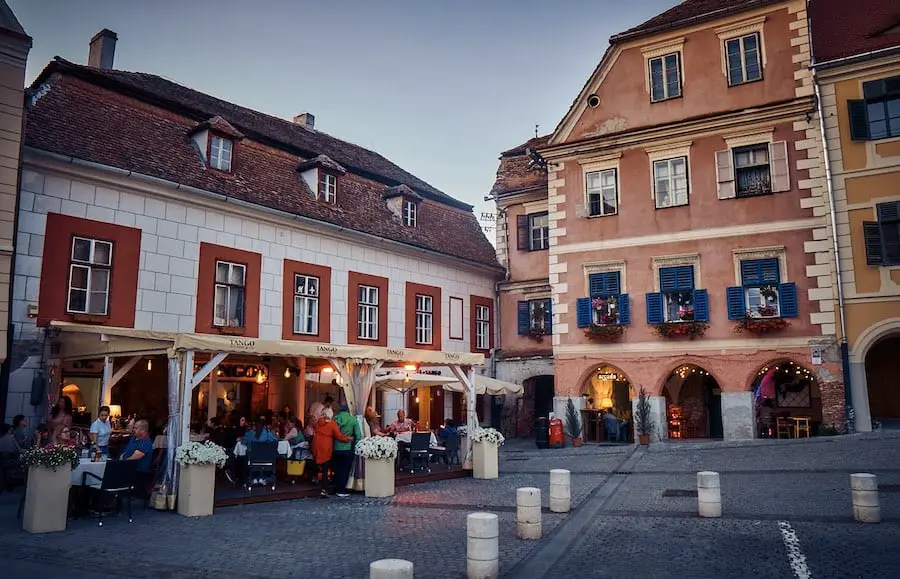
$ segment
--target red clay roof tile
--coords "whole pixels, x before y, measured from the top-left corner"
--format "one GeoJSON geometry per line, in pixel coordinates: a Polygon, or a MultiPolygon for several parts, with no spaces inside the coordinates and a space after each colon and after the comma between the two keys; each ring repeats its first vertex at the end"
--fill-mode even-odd
{"type": "Polygon", "coordinates": [[[817,63],[863,54],[867,52],[894,47],[900,47],[900,0],[866,0],[860,3],[847,0],[811,0],[809,9],[813,47],[813,55],[817,63]]]}

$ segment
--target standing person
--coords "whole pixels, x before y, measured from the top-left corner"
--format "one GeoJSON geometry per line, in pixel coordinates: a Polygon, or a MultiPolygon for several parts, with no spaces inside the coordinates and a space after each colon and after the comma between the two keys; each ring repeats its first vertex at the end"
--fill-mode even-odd
{"type": "Polygon", "coordinates": [[[332,459],[335,439],[345,442],[349,442],[350,438],[343,434],[338,426],[333,420],[333,411],[330,407],[326,407],[315,428],[315,433],[313,437],[311,450],[321,477],[321,489],[320,496],[325,499],[329,496],[326,490],[328,466],[332,459]]]}
{"type": "Polygon", "coordinates": [[[111,426],[109,422],[110,408],[107,406],[100,406],[98,418],[91,424],[90,431],[90,436],[92,444],[103,456],[108,456],[110,434],[111,432],[111,426]]]}
{"type": "Polygon", "coordinates": [[[334,419],[342,434],[351,439],[347,441],[335,440],[333,458],[335,474],[334,481],[334,492],[339,497],[348,497],[347,485],[354,458],[354,445],[363,437],[358,419],[350,414],[348,404],[341,404],[339,413],[334,419]]]}
{"type": "Polygon", "coordinates": [[[12,424],[13,435],[20,449],[24,449],[30,447],[33,440],[33,438],[28,431],[27,424],[27,420],[24,415],[19,414],[14,417],[12,424]]]}
{"type": "Polygon", "coordinates": [[[47,425],[49,433],[49,440],[50,444],[57,444],[60,433],[64,427],[71,427],[73,408],[71,399],[67,396],[61,396],[51,412],[50,417],[47,421],[47,425]]]}

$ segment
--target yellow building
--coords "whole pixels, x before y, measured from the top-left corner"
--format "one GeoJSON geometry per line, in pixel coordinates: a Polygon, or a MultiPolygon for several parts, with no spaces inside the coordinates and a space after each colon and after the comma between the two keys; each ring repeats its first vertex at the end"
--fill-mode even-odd
{"type": "Polygon", "coordinates": [[[839,0],[816,0],[809,7],[815,73],[825,140],[837,238],[840,295],[839,306],[843,306],[843,329],[849,351],[849,379],[857,431],[868,431],[878,426],[900,425],[900,379],[896,359],[900,352],[900,24],[891,16],[895,0],[871,0],[862,12],[856,3],[839,0]]]}

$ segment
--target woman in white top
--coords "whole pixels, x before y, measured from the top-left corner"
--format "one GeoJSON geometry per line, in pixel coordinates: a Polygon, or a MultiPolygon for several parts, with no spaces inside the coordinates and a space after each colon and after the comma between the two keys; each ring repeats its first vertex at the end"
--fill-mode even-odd
{"type": "Polygon", "coordinates": [[[101,406],[99,412],[99,417],[91,424],[90,431],[90,435],[93,446],[99,450],[104,455],[108,455],[109,443],[111,428],[109,420],[110,410],[109,406],[101,406]]]}

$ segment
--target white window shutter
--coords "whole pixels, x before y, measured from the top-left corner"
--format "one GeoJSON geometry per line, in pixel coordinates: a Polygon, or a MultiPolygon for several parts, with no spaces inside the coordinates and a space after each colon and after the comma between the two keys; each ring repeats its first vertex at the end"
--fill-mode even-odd
{"type": "Polygon", "coordinates": [[[730,149],[716,152],[716,159],[718,194],[719,199],[726,199],[735,198],[736,194],[732,154],[730,149]]]}
{"type": "Polygon", "coordinates": [[[772,192],[785,192],[791,190],[789,167],[788,162],[787,141],[780,141],[769,144],[769,152],[772,187],[772,192]]]}

